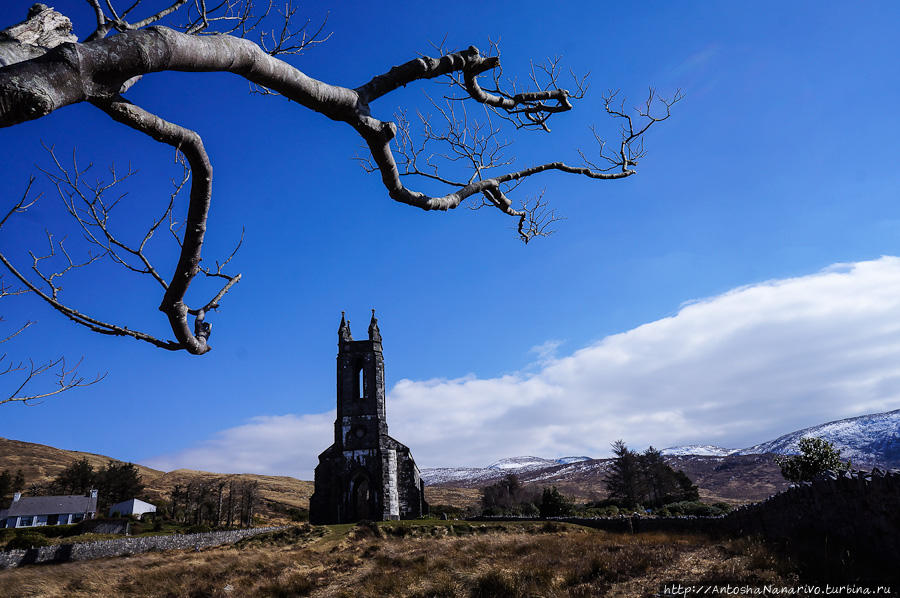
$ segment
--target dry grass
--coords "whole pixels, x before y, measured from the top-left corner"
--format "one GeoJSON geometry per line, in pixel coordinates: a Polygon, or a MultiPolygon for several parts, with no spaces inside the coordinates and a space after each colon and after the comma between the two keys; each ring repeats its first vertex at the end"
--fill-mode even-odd
{"type": "Polygon", "coordinates": [[[425,498],[430,505],[450,505],[461,508],[480,506],[482,492],[477,488],[466,488],[435,486],[425,486],[425,498]]]}
{"type": "Polygon", "coordinates": [[[474,524],[455,522],[403,522],[369,527],[357,526],[306,527],[268,539],[262,537],[231,547],[194,552],[183,551],[60,565],[32,566],[0,573],[0,597],[36,597],[97,598],[106,596],[151,598],[262,597],[370,597],[393,596],[414,598],[564,596],[651,596],[665,580],[753,582],[790,580],[790,572],[780,571],[777,559],[758,543],[745,541],[717,542],[698,536],[665,534],[617,535],[569,525],[532,523],[474,524]]]}

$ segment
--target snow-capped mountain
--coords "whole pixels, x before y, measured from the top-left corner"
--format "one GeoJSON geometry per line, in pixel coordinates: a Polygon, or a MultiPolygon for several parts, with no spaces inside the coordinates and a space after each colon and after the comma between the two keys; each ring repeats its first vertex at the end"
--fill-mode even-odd
{"type": "Polygon", "coordinates": [[[741,455],[766,453],[787,454],[799,454],[799,440],[804,437],[820,437],[830,442],[841,451],[841,457],[851,459],[854,463],[862,465],[878,465],[882,467],[895,468],[900,467],[900,409],[883,413],[866,415],[834,421],[789,433],[775,439],[735,452],[741,455]]]}
{"type": "Polygon", "coordinates": [[[507,474],[512,473],[520,477],[528,473],[551,469],[564,465],[569,465],[591,460],[591,457],[579,456],[562,457],[555,459],[550,459],[531,456],[522,456],[501,459],[483,468],[431,468],[421,470],[421,476],[427,485],[432,485],[460,481],[464,481],[468,483],[493,480],[501,478],[507,474]]]}
{"type": "Polygon", "coordinates": [[[582,456],[571,456],[567,457],[562,457],[555,460],[557,464],[568,464],[592,460],[592,457],[582,456]]]}
{"type": "Polygon", "coordinates": [[[488,465],[486,469],[501,470],[505,472],[513,473],[549,467],[557,464],[557,460],[530,456],[521,456],[517,457],[505,458],[488,465]]]}
{"type": "MultiPolygon", "coordinates": [[[[796,431],[767,442],[743,449],[731,449],[710,445],[688,445],[663,449],[661,454],[679,461],[679,468],[687,466],[681,461],[694,458],[718,463],[714,467],[721,469],[737,457],[769,453],[782,454],[795,454],[799,452],[798,441],[805,436],[821,437],[833,443],[844,459],[850,458],[854,464],[865,467],[900,468],[900,409],[888,412],[866,415],[830,422],[796,431]]],[[[577,477],[604,467],[604,461],[582,456],[551,459],[531,456],[523,456],[502,459],[484,468],[445,468],[423,469],[421,475],[427,485],[458,483],[469,486],[496,481],[509,473],[514,473],[523,481],[564,481],[570,477],[577,477]]]]}
{"type": "Polygon", "coordinates": [[[732,449],[724,448],[712,445],[684,445],[686,446],[670,447],[660,450],[663,456],[685,456],[689,455],[706,456],[725,456],[736,453],[739,449],[732,449]]]}

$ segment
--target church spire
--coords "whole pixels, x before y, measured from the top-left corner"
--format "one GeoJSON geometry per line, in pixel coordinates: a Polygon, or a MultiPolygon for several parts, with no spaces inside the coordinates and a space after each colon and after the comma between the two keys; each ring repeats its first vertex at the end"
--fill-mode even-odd
{"type": "Polygon", "coordinates": [[[349,323],[345,318],[345,313],[343,310],[340,324],[338,332],[339,338],[339,342],[348,342],[353,340],[351,334],[349,323]]]}
{"type": "Polygon", "coordinates": [[[375,309],[372,309],[372,315],[368,330],[369,340],[381,343],[382,339],[375,315],[375,309]]]}

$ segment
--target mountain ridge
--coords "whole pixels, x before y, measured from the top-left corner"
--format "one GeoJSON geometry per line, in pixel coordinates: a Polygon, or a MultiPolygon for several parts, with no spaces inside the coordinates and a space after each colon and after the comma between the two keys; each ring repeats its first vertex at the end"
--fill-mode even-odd
{"type": "MultiPolygon", "coordinates": [[[[691,445],[664,448],[660,451],[674,467],[691,471],[705,480],[717,480],[716,472],[731,471],[734,476],[743,477],[743,469],[752,469],[767,480],[759,489],[763,492],[780,485],[780,470],[774,464],[773,455],[798,454],[799,450],[798,441],[805,436],[820,436],[833,443],[841,452],[843,458],[850,458],[856,466],[900,468],[900,409],[881,413],[869,414],[836,420],[790,432],[775,439],[743,449],[731,449],[710,445],[691,445]],[[765,457],[761,459],[740,459],[736,457],[765,457]],[[767,461],[772,467],[764,466],[767,461]]],[[[565,462],[567,458],[554,459],[530,456],[503,458],[486,467],[444,468],[428,468],[421,471],[426,484],[432,486],[462,485],[473,487],[493,482],[510,473],[516,474],[523,483],[575,483],[580,480],[599,492],[599,487],[586,472],[605,469],[610,459],[579,458],[574,462],[565,462]]],[[[714,483],[719,488],[729,488],[727,495],[740,494],[730,481],[722,479],[714,483]]]]}

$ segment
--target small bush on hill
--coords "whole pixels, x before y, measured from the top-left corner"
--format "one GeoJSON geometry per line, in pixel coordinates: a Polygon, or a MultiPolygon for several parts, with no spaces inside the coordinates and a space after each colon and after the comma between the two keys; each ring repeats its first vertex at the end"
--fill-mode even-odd
{"type": "Polygon", "coordinates": [[[5,550],[13,550],[28,549],[34,547],[48,546],[50,543],[46,536],[30,530],[26,532],[19,532],[10,540],[6,543],[5,550]]]}
{"type": "Polygon", "coordinates": [[[801,454],[774,458],[778,465],[784,478],[792,482],[810,481],[818,475],[828,470],[839,471],[845,471],[851,468],[851,461],[842,462],[840,456],[840,450],[834,448],[833,444],[822,438],[812,437],[805,437],[798,442],[801,454]]]}

